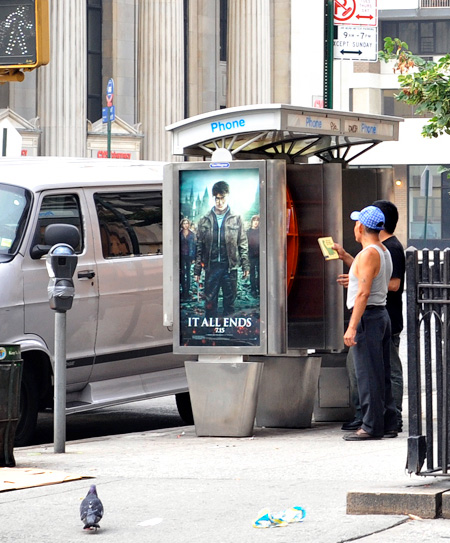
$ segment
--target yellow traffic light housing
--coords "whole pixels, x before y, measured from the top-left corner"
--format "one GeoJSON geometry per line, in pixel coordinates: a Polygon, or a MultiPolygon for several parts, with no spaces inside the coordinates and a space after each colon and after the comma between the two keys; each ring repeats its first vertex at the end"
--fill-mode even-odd
{"type": "Polygon", "coordinates": [[[48,0],[9,0],[0,4],[0,74],[10,76],[20,70],[30,71],[49,62],[49,11],[48,0]]]}

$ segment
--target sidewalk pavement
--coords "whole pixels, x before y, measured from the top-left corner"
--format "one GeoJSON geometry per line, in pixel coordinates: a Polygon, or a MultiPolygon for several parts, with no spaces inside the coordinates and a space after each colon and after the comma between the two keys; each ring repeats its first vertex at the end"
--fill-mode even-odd
{"type": "Polygon", "coordinates": [[[410,519],[407,509],[403,515],[347,515],[347,493],[354,491],[371,493],[385,487],[405,494],[450,486],[448,479],[411,476],[405,473],[407,434],[402,432],[398,438],[363,442],[345,442],[339,423],[313,423],[313,427],[306,429],[280,429],[256,428],[252,438],[197,437],[193,426],[68,442],[65,454],[54,454],[52,444],[15,449],[16,467],[57,470],[92,478],[52,485],[0,493],[0,542],[5,543],[54,543],[86,541],[87,536],[109,542],[231,543],[276,542],[337,543],[362,539],[364,543],[433,542],[450,539],[450,520],[440,518],[431,520],[410,519]],[[95,483],[105,508],[105,514],[98,533],[83,531],[79,515],[79,506],[90,485],[95,483]],[[283,527],[256,529],[251,525],[260,510],[267,507],[274,513],[292,506],[302,506],[306,511],[305,521],[283,527]]]}

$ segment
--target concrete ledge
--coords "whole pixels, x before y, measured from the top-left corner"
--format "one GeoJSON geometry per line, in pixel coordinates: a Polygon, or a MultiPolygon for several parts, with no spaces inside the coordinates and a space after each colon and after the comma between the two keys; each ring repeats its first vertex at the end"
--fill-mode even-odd
{"type": "Polygon", "coordinates": [[[431,519],[443,516],[443,496],[447,493],[445,500],[446,505],[445,510],[448,516],[444,518],[450,518],[450,481],[433,484],[425,484],[418,486],[411,486],[400,488],[391,488],[379,489],[367,492],[354,491],[347,494],[347,514],[354,515],[372,515],[376,514],[387,515],[406,515],[410,514],[415,515],[424,519],[431,519]]]}
{"type": "Polygon", "coordinates": [[[446,519],[450,519],[450,491],[442,493],[442,517],[446,519]]]}

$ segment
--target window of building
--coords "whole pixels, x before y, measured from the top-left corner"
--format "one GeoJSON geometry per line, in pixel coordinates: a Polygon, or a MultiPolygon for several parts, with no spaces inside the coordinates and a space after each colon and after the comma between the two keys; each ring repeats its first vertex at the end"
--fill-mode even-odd
{"type": "Polygon", "coordinates": [[[227,37],[228,15],[228,0],[220,0],[220,61],[227,61],[227,37]]]}
{"type": "Polygon", "coordinates": [[[380,21],[380,47],[383,47],[384,37],[398,38],[407,43],[409,48],[414,54],[427,56],[436,55],[443,55],[448,53],[450,49],[450,20],[429,20],[417,21],[410,20],[406,21],[380,21]]]}
{"type": "Polygon", "coordinates": [[[110,258],[155,255],[162,255],[162,191],[143,191],[141,192],[119,192],[97,193],[94,196],[100,229],[103,257],[110,258]]]}
{"type": "Polygon", "coordinates": [[[184,0],[183,5],[183,11],[184,17],[183,21],[184,33],[184,95],[184,114],[185,118],[189,117],[189,51],[190,53],[189,46],[189,0],[184,0]]]}
{"type": "Polygon", "coordinates": [[[382,92],[382,114],[409,118],[414,117],[432,117],[431,113],[425,112],[418,115],[416,112],[417,106],[405,104],[406,103],[398,101],[395,97],[400,91],[400,89],[384,89],[382,92]]]}
{"type": "Polygon", "coordinates": [[[88,0],[87,3],[87,114],[88,118],[91,122],[95,122],[102,117],[102,0],[88,0]]]}
{"type": "Polygon", "coordinates": [[[450,197],[448,193],[448,185],[447,174],[439,172],[439,166],[414,165],[409,167],[408,172],[409,194],[409,231],[408,236],[410,240],[425,240],[419,245],[428,246],[430,241],[450,238],[450,221],[443,218],[445,214],[449,216],[450,202],[450,197]]]}
{"type": "Polygon", "coordinates": [[[427,8],[446,7],[450,7],[450,0],[420,0],[420,7],[423,8],[427,8]]]}

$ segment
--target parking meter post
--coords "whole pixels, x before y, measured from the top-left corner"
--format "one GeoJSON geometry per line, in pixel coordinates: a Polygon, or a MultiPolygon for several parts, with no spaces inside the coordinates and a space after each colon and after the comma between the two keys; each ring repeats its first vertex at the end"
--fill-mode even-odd
{"type": "Polygon", "coordinates": [[[65,413],[66,403],[66,311],[55,311],[55,365],[54,372],[55,376],[54,389],[54,453],[65,453],[66,429],[66,417],[65,413]]]}
{"type": "Polygon", "coordinates": [[[65,453],[66,425],[65,411],[66,407],[66,311],[71,309],[74,296],[74,285],[72,277],[76,268],[78,259],[72,246],[64,243],[60,243],[53,246],[50,250],[47,257],[47,267],[50,278],[48,289],[50,307],[55,311],[55,334],[54,357],[54,453],[65,453]]]}

